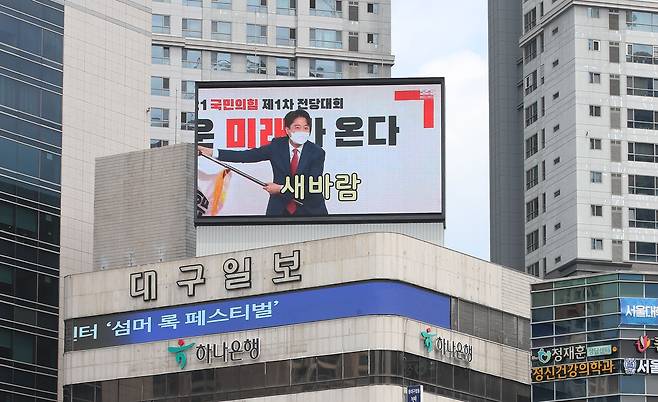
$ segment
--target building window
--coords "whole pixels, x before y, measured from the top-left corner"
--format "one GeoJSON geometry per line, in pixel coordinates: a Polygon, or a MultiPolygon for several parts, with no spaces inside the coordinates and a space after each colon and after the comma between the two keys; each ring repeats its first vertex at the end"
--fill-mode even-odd
{"type": "Polygon", "coordinates": [[[658,211],[651,209],[629,208],[629,227],[637,228],[658,229],[658,211]]]}
{"type": "Polygon", "coordinates": [[[546,225],[542,225],[542,245],[546,245],[547,241],[547,232],[546,225]]]}
{"type": "Polygon", "coordinates": [[[309,32],[310,34],[310,46],[315,47],[321,48],[340,49],[342,48],[342,31],[331,30],[327,29],[310,28],[309,32]]]}
{"type": "Polygon", "coordinates": [[[540,274],[539,269],[539,261],[536,262],[532,264],[527,267],[527,273],[534,276],[539,277],[540,274]]]}
{"type": "Polygon", "coordinates": [[[591,183],[602,183],[602,172],[592,171],[590,173],[590,179],[591,183]]]}
{"type": "Polygon", "coordinates": [[[601,73],[589,72],[589,83],[598,84],[600,84],[601,80],[601,73]]]}
{"type": "Polygon", "coordinates": [[[594,250],[603,250],[603,239],[593,238],[591,238],[591,249],[594,250]]]}
{"type": "Polygon", "coordinates": [[[525,144],[526,148],[525,157],[528,158],[538,152],[538,139],[537,134],[535,134],[529,138],[525,140],[525,144]]]}
{"type": "Polygon", "coordinates": [[[277,0],[277,14],[284,15],[296,15],[296,0],[277,0]]]}
{"type": "Polygon", "coordinates": [[[202,21],[199,19],[194,19],[182,18],[182,33],[183,37],[190,38],[202,38],[202,21]]]}
{"type": "Polygon", "coordinates": [[[153,106],[150,110],[150,115],[151,127],[155,127],[168,128],[169,126],[169,109],[159,108],[153,108],[153,106]]]}
{"type": "Polygon", "coordinates": [[[222,9],[229,9],[229,11],[232,7],[231,2],[231,0],[211,0],[211,8],[222,9]]]}
{"type": "Polygon", "coordinates": [[[182,0],[182,4],[185,6],[200,7],[202,7],[203,0],[182,0]]]}
{"type": "Polygon", "coordinates": [[[560,163],[560,157],[555,157],[553,161],[554,165],[556,165],[560,163]]]}
{"type": "Polygon", "coordinates": [[[232,26],[230,22],[218,21],[211,21],[211,39],[216,40],[227,41],[231,41],[232,35],[232,26]]]}
{"type": "Polygon", "coordinates": [[[543,95],[540,99],[540,107],[541,117],[544,117],[545,115],[545,98],[543,95]]]}
{"type": "Polygon", "coordinates": [[[658,252],[656,243],[642,242],[635,242],[631,241],[629,244],[629,258],[631,261],[652,262],[658,262],[658,252]]]}
{"type": "Polygon", "coordinates": [[[379,43],[379,34],[375,33],[367,33],[366,35],[368,44],[374,44],[376,47],[379,43]]]}
{"type": "Polygon", "coordinates": [[[183,80],[181,82],[181,98],[184,99],[194,99],[195,97],[195,81],[183,80]]]}
{"type": "Polygon", "coordinates": [[[528,190],[538,184],[538,166],[535,166],[526,171],[526,190],[528,190]]]}
{"type": "Polygon", "coordinates": [[[627,94],[630,95],[639,96],[658,97],[658,83],[656,79],[648,77],[641,77],[627,76],[627,94]]]}
{"type": "Polygon", "coordinates": [[[376,75],[379,76],[380,72],[380,66],[379,64],[369,63],[367,65],[367,70],[368,74],[372,75],[376,75]]]}
{"type": "Polygon", "coordinates": [[[195,112],[181,112],[181,130],[194,130],[195,122],[195,112]]]}
{"type": "Polygon", "coordinates": [[[533,252],[538,249],[539,241],[539,235],[538,230],[536,230],[526,235],[526,254],[529,254],[533,252]]]}
{"type": "Polygon", "coordinates": [[[152,32],[157,33],[170,34],[170,16],[166,15],[152,14],[152,32]]]}
{"type": "Polygon", "coordinates": [[[375,14],[379,14],[379,4],[377,3],[367,3],[367,12],[370,13],[375,14]]]}
{"type": "Polygon", "coordinates": [[[267,44],[267,25],[247,24],[247,43],[256,44],[267,44]]]}
{"type": "Polygon", "coordinates": [[[267,13],[267,0],[247,0],[247,10],[251,12],[263,13],[267,13]]]}
{"type": "Polygon", "coordinates": [[[309,0],[310,8],[309,7],[310,15],[332,17],[342,18],[342,0],[309,0]]]}
{"type": "Polygon", "coordinates": [[[636,109],[627,109],[627,128],[646,129],[653,130],[657,128],[658,118],[658,112],[650,110],[636,109]]]}
{"type": "Polygon", "coordinates": [[[590,116],[595,117],[601,117],[601,106],[593,105],[589,105],[589,112],[590,116]]]}
{"type": "Polygon", "coordinates": [[[527,44],[523,46],[524,64],[528,63],[532,60],[536,58],[537,54],[537,45],[536,38],[532,38],[527,44]]]}
{"type": "Polygon", "coordinates": [[[165,77],[151,76],[151,94],[159,96],[170,96],[169,78],[165,77]]]}
{"type": "Polygon", "coordinates": [[[588,39],[588,50],[591,51],[600,51],[600,41],[598,40],[592,39],[588,39]]]}
{"type": "Polygon", "coordinates": [[[559,189],[555,191],[554,194],[554,198],[555,198],[559,197],[561,193],[559,189]]]}
{"type": "Polygon", "coordinates": [[[558,256],[554,258],[554,263],[557,264],[561,262],[561,256],[558,256]]]}
{"type": "Polygon", "coordinates": [[[202,69],[202,54],[201,50],[186,49],[184,47],[182,50],[182,66],[185,68],[198,69],[202,69]]]}
{"type": "Polygon", "coordinates": [[[546,197],[546,193],[542,193],[542,199],[541,203],[542,207],[542,213],[545,213],[547,209],[547,205],[546,204],[547,202],[546,197]]]}
{"type": "Polygon", "coordinates": [[[658,14],[649,12],[631,11],[626,11],[626,23],[627,29],[636,31],[651,32],[658,32],[658,14]]]}
{"type": "Polygon", "coordinates": [[[554,100],[558,99],[560,95],[559,91],[557,92],[552,95],[552,99],[554,100]]]}
{"type": "Polygon", "coordinates": [[[156,45],[152,45],[152,64],[170,64],[170,48],[165,46],[156,45]]]}
{"type": "Polygon", "coordinates": [[[529,106],[525,108],[525,127],[527,127],[536,122],[538,118],[537,113],[537,102],[535,102],[529,106]]]}
{"type": "Polygon", "coordinates": [[[539,202],[537,197],[536,197],[530,201],[529,200],[526,204],[526,222],[529,222],[534,219],[539,215],[539,202]]]}
{"type": "Polygon", "coordinates": [[[267,74],[266,58],[264,56],[252,55],[247,55],[247,73],[263,74],[267,74]]]}
{"type": "Polygon", "coordinates": [[[554,27],[556,28],[552,29],[552,34],[553,36],[557,34],[558,34],[559,30],[559,27],[554,27]]]}
{"type": "Polygon", "coordinates": [[[217,71],[232,71],[232,57],[230,53],[216,52],[211,52],[211,69],[217,71]]]}
{"type": "Polygon", "coordinates": [[[589,141],[590,149],[593,150],[601,150],[601,139],[590,138],[589,141]]]}
{"type": "Polygon", "coordinates": [[[636,162],[643,162],[658,163],[658,145],[649,143],[640,143],[628,142],[628,160],[636,162]]]}
{"type": "Polygon", "coordinates": [[[536,8],[533,8],[524,15],[524,33],[526,33],[536,26],[536,8]]]}
{"type": "Polygon", "coordinates": [[[554,133],[558,131],[559,131],[560,127],[559,123],[557,126],[556,124],[553,128],[553,131],[554,133]]]}
{"type": "Polygon", "coordinates": [[[287,27],[276,27],[276,44],[283,46],[296,46],[296,29],[287,27]]]}
{"type": "Polygon", "coordinates": [[[156,139],[150,139],[150,148],[156,148],[160,147],[167,146],[169,142],[168,140],[156,139]]]}
{"type": "Polygon", "coordinates": [[[591,205],[591,215],[597,217],[602,217],[602,205],[591,205]]]}
{"type": "Polygon", "coordinates": [[[657,60],[653,56],[656,51],[652,45],[640,44],[633,43],[631,44],[627,44],[627,51],[626,58],[627,62],[646,64],[655,64],[657,60]]]}
{"type": "Polygon", "coordinates": [[[527,95],[533,92],[537,87],[537,70],[536,70],[526,76],[525,79],[525,95],[527,95]]]}
{"type": "Polygon", "coordinates": [[[330,60],[314,59],[310,59],[309,68],[309,76],[316,78],[342,78],[342,62],[330,60]]]}
{"type": "Polygon", "coordinates": [[[296,74],[295,60],[286,58],[276,58],[276,76],[283,76],[294,77],[296,74]]]}
{"type": "Polygon", "coordinates": [[[654,196],[658,195],[658,189],[657,178],[653,176],[637,175],[628,175],[629,189],[629,194],[647,195],[654,196]]]}
{"type": "Polygon", "coordinates": [[[597,7],[588,7],[587,10],[587,14],[589,18],[599,18],[599,8],[597,7]]]}
{"type": "Polygon", "coordinates": [[[553,67],[555,68],[556,67],[559,65],[559,59],[557,59],[553,61],[552,66],[553,67]]]}

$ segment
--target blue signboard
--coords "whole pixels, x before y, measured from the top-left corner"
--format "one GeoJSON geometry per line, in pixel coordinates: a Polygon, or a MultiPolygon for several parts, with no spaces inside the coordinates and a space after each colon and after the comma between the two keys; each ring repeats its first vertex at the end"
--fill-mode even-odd
{"type": "Polygon", "coordinates": [[[309,289],[163,308],[111,314],[100,316],[70,319],[65,322],[65,351],[80,350],[207,335],[335,319],[371,315],[393,315],[411,318],[437,327],[450,328],[450,297],[405,283],[382,280],[374,280],[326,287],[309,289]]]}
{"type": "Polygon", "coordinates": [[[407,386],[407,396],[406,401],[409,402],[421,402],[422,395],[423,391],[423,386],[421,385],[411,385],[407,386]]]}
{"type": "Polygon", "coordinates": [[[621,316],[621,324],[644,325],[649,325],[658,326],[658,299],[654,298],[620,298],[621,316]]]}

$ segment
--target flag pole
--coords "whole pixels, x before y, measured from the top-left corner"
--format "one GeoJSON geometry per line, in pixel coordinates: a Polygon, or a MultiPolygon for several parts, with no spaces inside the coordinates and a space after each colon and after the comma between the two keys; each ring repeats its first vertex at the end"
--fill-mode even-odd
{"type": "MultiPolygon", "coordinates": [[[[225,168],[235,172],[237,174],[263,187],[264,187],[268,184],[230,165],[213,158],[201,153],[198,154],[215,163],[225,168]]],[[[291,199],[299,206],[303,206],[303,203],[294,198],[291,199]]]]}

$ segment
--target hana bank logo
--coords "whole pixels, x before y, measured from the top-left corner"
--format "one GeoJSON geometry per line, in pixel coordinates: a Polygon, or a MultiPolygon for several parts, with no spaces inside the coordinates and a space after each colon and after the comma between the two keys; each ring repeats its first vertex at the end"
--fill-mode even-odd
{"type": "Polygon", "coordinates": [[[428,352],[432,352],[433,348],[433,343],[432,339],[437,336],[437,333],[431,333],[431,328],[427,327],[426,331],[421,331],[421,336],[423,339],[425,348],[427,348],[428,352]]]}
{"type": "Polygon", "coordinates": [[[196,343],[192,343],[185,346],[185,341],[182,339],[178,339],[178,347],[168,347],[168,351],[175,354],[175,359],[181,369],[185,368],[187,360],[185,352],[189,349],[193,347],[196,343]]]}
{"type": "Polygon", "coordinates": [[[639,353],[644,353],[651,345],[651,341],[645,334],[638,339],[635,343],[636,348],[639,353]]]}

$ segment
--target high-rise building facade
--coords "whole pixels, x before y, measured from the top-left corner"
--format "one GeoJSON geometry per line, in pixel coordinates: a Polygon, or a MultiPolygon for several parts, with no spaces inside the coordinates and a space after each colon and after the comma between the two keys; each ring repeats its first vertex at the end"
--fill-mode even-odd
{"type": "Polygon", "coordinates": [[[150,113],[150,134],[152,147],[194,141],[194,82],[204,80],[238,80],[315,78],[370,78],[389,77],[393,60],[390,44],[390,0],[347,1],[335,0],[315,0],[300,2],[292,0],[153,0],[152,5],[152,54],[150,113]]]}
{"type": "Polygon", "coordinates": [[[20,1],[0,1],[0,394],[3,400],[16,401],[55,401],[57,397],[58,335],[60,247],[63,53],[64,7],[52,1],[46,0],[42,2],[20,1]]]}
{"type": "Polygon", "coordinates": [[[94,163],[95,157],[148,147],[147,110],[151,16],[148,0],[87,2],[83,0],[56,1],[46,0],[0,0],[0,396],[6,401],[61,401],[61,388],[58,383],[63,336],[58,333],[62,291],[60,278],[92,267],[94,163]]]}
{"type": "Polygon", "coordinates": [[[658,44],[654,33],[658,28],[658,7],[652,1],[586,2],[529,0],[524,2],[517,22],[523,31],[518,41],[522,51],[523,79],[518,88],[523,97],[522,107],[523,141],[514,145],[523,151],[524,241],[516,245],[524,252],[526,271],[539,276],[565,276],[577,271],[588,272],[610,269],[628,269],[639,263],[656,263],[658,259],[657,233],[658,187],[655,131],[658,127],[658,103],[655,99],[654,82],[658,77],[654,50],[658,44]]]}

